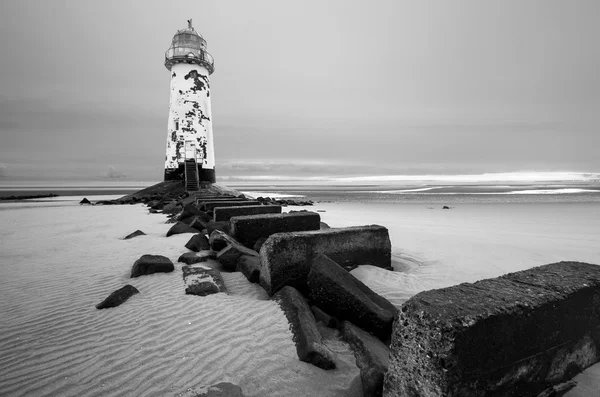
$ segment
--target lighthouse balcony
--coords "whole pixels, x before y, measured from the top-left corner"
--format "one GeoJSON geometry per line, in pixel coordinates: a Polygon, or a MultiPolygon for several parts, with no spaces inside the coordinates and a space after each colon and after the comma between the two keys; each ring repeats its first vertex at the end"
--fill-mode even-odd
{"type": "Polygon", "coordinates": [[[169,71],[173,65],[177,63],[188,63],[197,64],[205,67],[211,75],[214,71],[214,60],[211,55],[202,49],[190,47],[171,47],[165,53],[165,65],[169,71]]]}

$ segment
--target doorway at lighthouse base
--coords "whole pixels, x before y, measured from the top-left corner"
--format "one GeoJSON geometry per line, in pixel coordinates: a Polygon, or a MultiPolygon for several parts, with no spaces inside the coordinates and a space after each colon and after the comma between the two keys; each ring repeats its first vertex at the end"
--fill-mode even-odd
{"type": "MultiPolygon", "coordinates": [[[[174,168],[170,169],[169,168],[165,169],[164,178],[165,181],[174,180],[178,180],[185,181],[185,167],[184,163],[179,163],[178,168],[174,168]]],[[[216,176],[215,169],[206,169],[202,168],[202,164],[196,164],[200,183],[201,182],[205,182],[216,183],[216,176]]]]}

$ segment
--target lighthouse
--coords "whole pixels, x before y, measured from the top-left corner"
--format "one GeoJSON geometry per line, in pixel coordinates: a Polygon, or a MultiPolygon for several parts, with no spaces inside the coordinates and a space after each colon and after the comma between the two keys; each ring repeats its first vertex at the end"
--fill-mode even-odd
{"type": "Polygon", "coordinates": [[[197,190],[201,182],[215,183],[215,161],[212,122],[209,77],[214,71],[214,59],[206,50],[206,40],[193,28],[191,18],[186,29],[180,30],[173,37],[171,45],[165,54],[165,66],[169,71],[171,76],[170,85],[170,95],[164,180],[184,180],[187,190],[197,190]]]}

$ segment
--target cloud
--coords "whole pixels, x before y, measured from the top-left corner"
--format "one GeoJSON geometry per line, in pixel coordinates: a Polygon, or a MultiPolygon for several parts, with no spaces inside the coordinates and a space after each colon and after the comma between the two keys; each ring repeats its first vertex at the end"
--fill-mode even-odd
{"type": "Polygon", "coordinates": [[[109,166],[109,169],[107,173],[106,174],[107,177],[113,179],[125,178],[126,176],[126,175],[116,170],[114,166],[109,166]]]}

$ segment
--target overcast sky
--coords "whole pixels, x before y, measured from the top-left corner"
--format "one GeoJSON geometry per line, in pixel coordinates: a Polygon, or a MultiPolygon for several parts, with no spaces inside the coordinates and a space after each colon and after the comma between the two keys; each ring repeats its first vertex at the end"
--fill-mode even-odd
{"type": "Polygon", "coordinates": [[[169,73],[164,66],[164,53],[177,29],[186,28],[186,20],[192,17],[196,30],[206,39],[217,68],[211,78],[217,176],[281,174],[292,175],[439,173],[469,173],[528,170],[600,171],[600,0],[399,1],[247,0],[225,1],[48,1],[1,0],[0,11],[0,176],[6,178],[100,178],[121,173],[135,180],[160,180],[163,174],[169,97],[169,73]]]}

